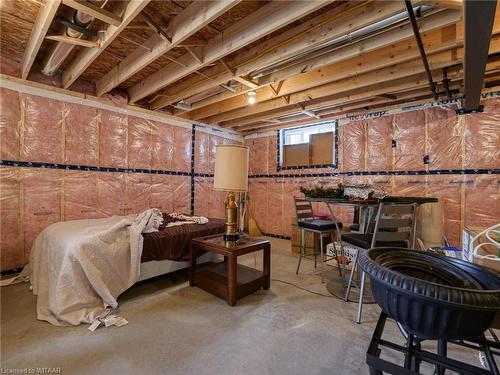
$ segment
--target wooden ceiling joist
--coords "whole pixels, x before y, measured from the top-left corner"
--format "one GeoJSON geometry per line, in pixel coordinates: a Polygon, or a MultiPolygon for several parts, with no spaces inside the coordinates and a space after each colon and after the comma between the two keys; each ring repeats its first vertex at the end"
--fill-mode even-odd
{"type": "Polygon", "coordinates": [[[40,9],[33,27],[31,34],[24,52],[21,69],[21,78],[26,79],[28,75],[39,50],[59,6],[61,1],[59,0],[47,0],[44,6],[40,9]]]}
{"type": "MultiPolygon", "coordinates": [[[[417,62],[412,65],[418,66],[419,51],[414,41],[397,43],[383,50],[376,50],[366,54],[331,65],[327,67],[290,78],[283,83],[280,92],[280,96],[293,94],[319,86],[351,77],[360,76],[369,72],[379,70],[410,61],[417,62]]],[[[241,117],[242,113],[250,114],[282,106],[283,102],[277,98],[270,86],[257,91],[256,102],[253,106],[249,107],[244,96],[239,96],[219,103],[217,110],[220,114],[203,118],[203,121],[210,123],[217,123],[241,117]]],[[[433,49],[429,49],[429,54],[433,54],[454,49],[462,44],[452,37],[445,41],[441,32],[437,32],[428,34],[424,44],[432,46],[438,38],[442,38],[443,44],[439,45],[433,49]]],[[[217,111],[210,108],[211,113],[217,111]]],[[[197,113],[203,113],[200,108],[197,113]]],[[[204,113],[208,112],[206,107],[204,113]]]]}
{"type": "Polygon", "coordinates": [[[115,26],[119,26],[121,22],[121,17],[100,7],[95,5],[88,1],[66,0],[62,0],[62,3],[74,9],[82,12],[86,14],[102,21],[108,24],[115,26]]]}
{"type": "MultiPolygon", "coordinates": [[[[397,77],[391,75],[393,71],[404,76],[404,72],[397,68],[403,69],[407,68],[414,69],[420,69],[418,50],[408,50],[406,54],[397,59],[390,59],[395,56],[386,50],[387,54],[369,56],[379,58],[379,60],[374,59],[366,60],[366,65],[356,65],[357,60],[364,60],[361,56],[353,60],[348,60],[335,65],[328,69],[328,74],[332,74],[331,79],[325,79],[317,78],[313,72],[304,78],[310,78],[310,81],[298,79],[302,77],[296,77],[296,79],[291,79],[295,85],[284,88],[283,93],[291,96],[292,102],[300,93],[310,93],[312,96],[315,91],[326,92],[329,96],[328,88],[334,88],[336,82],[341,82],[346,79],[352,78],[362,81],[366,76],[377,80],[376,73],[372,76],[367,76],[368,73],[375,72],[387,72],[387,76],[378,77],[381,79],[396,79],[397,77]],[[318,90],[317,88],[324,87],[327,89],[318,90]],[[316,86],[313,82],[317,82],[316,86]]],[[[218,123],[239,118],[242,114],[247,115],[278,108],[288,105],[279,99],[279,97],[275,97],[269,88],[257,91],[256,100],[269,98],[252,106],[244,105],[240,108],[226,112],[205,119],[204,121],[208,123],[218,123]]],[[[445,58],[452,57],[457,46],[456,42],[450,42],[444,46],[439,46],[438,49],[429,51],[431,56],[437,54],[444,53],[445,58]]],[[[306,102],[309,94],[301,95],[302,99],[306,102]]]]}
{"type": "MultiPolygon", "coordinates": [[[[255,122],[255,118],[275,117],[278,115],[286,115],[294,112],[294,105],[305,103],[323,103],[321,98],[328,97],[335,93],[342,96],[354,88],[360,88],[370,86],[379,83],[386,83],[390,86],[391,81],[397,79],[426,72],[419,59],[367,73],[300,92],[290,96],[290,104],[288,105],[274,98],[274,108],[268,112],[258,111],[255,115],[250,116],[244,111],[241,112],[241,117],[236,119],[219,123],[224,127],[232,127],[247,123],[255,122]]],[[[463,55],[463,47],[448,51],[442,52],[429,56],[429,62],[432,70],[440,69],[456,65],[459,63],[463,55]]],[[[500,38],[492,44],[497,51],[500,47],[500,38]]],[[[312,105],[308,104],[308,108],[312,105]]]]}
{"type": "MultiPolygon", "coordinates": [[[[142,49],[138,48],[118,64],[97,82],[97,95],[100,96],[117,86],[172,49],[177,46],[218,17],[239,3],[242,0],[219,0],[214,2],[202,1],[192,3],[172,20],[165,31],[169,38],[166,38],[160,33],[155,34],[143,43],[151,51],[145,54],[142,49]]],[[[190,49],[189,54],[194,59],[193,53],[197,55],[195,59],[198,63],[200,54],[196,54],[195,48],[200,47],[185,47],[190,49]]]]}
{"type": "Polygon", "coordinates": [[[101,44],[99,48],[88,49],[81,51],[67,68],[63,71],[63,87],[67,88],[73,84],[76,80],[112,42],[144,8],[148,4],[150,0],[130,0],[128,1],[119,1],[115,6],[113,13],[121,17],[122,21],[119,26],[109,25],[101,39],[101,44]]]}
{"type": "Polygon", "coordinates": [[[79,38],[75,38],[64,35],[49,35],[44,38],[46,39],[65,43],[66,43],[83,47],[89,48],[93,48],[101,46],[99,41],[93,41],[79,38]]]}
{"type": "Polygon", "coordinates": [[[169,64],[146,78],[128,90],[130,102],[135,102],[167,86],[209,64],[215,62],[223,57],[300,18],[328,4],[328,0],[287,2],[285,7],[281,1],[273,1],[254,12],[250,15],[230,26],[210,41],[204,48],[204,62],[201,64],[188,53],[177,59],[186,66],[185,68],[169,64]]]}
{"type": "Polygon", "coordinates": [[[187,121],[196,121],[242,132],[246,134],[338,118],[342,116],[432,100],[419,50],[424,50],[429,63],[428,75],[432,77],[439,98],[464,98],[465,111],[478,109],[483,87],[496,87],[500,81],[500,12],[497,0],[436,0],[372,1],[298,0],[283,2],[278,0],[244,3],[240,0],[190,1],[187,5],[157,3],[144,0],[114,1],[104,9],[87,0],[46,0],[32,17],[24,37],[28,47],[16,49],[15,38],[2,35],[2,42],[6,40],[17,61],[22,58],[21,75],[25,80],[34,62],[56,43],[65,48],[79,47],[67,62],[62,73],[62,87],[68,88],[88,69],[85,78],[92,81],[91,71],[100,73],[96,82],[96,94],[100,96],[118,87],[128,87],[129,102],[155,110],[170,106],[169,111],[187,121]],[[61,11],[72,13],[73,9],[86,13],[105,29],[95,38],[69,38],[62,34],[47,33],[56,14],[61,11]],[[430,6],[417,13],[422,45],[416,42],[407,11],[423,4],[430,6]],[[157,17],[149,16],[161,12],[169,15],[168,22],[159,22],[157,17]],[[249,92],[254,94],[255,104],[248,104],[249,92]],[[144,32],[134,30],[135,26],[149,28],[144,32]],[[161,61],[167,61],[166,65],[156,70],[161,61]],[[119,54],[119,48],[132,52],[119,54]],[[145,77],[146,70],[155,72],[145,77]],[[98,58],[104,50],[108,55],[98,58]],[[44,39],[55,41],[43,44],[44,39]]]}
{"type": "MultiPolygon", "coordinates": [[[[227,122],[222,124],[223,127],[229,127],[237,129],[244,127],[248,128],[248,125],[260,122],[270,118],[275,118],[292,115],[302,111],[302,109],[309,110],[318,110],[333,106],[341,106],[349,103],[372,98],[377,94],[386,92],[389,90],[409,90],[415,87],[418,87],[425,83],[425,74],[421,73],[412,76],[401,78],[390,84],[385,82],[379,83],[374,83],[367,85],[360,83],[357,85],[351,85],[350,88],[341,93],[328,96],[311,101],[300,106],[296,104],[289,105],[280,109],[272,110],[255,115],[241,118],[236,121],[227,122]]],[[[378,99],[386,100],[384,97],[378,99]]]]}
{"type": "Polygon", "coordinates": [[[463,9],[463,0],[424,0],[422,3],[426,5],[434,7],[438,7],[450,9],[461,10],[463,9]]]}
{"type": "MultiPolygon", "coordinates": [[[[347,113],[351,115],[361,114],[366,112],[375,110],[374,108],[384,105],[383,109],[390,109],[386,105],[391,106],[396,103],[400,103],[409,101],[413,103],[418,102],[423,96],[427,100],[432,99],[432,95],[426,87],[425,74],[421,74],[421,79],[415,82],[412,86],[408,80],[407,89],[400,93],[394,98],[377,99],[368,94],[351,96],[343,102],[333,108],[315,111],[320,121],[324,121],[335,118],[347,113]]],[[[289,120],[274,121],[274,125],[270,125],[271,121],[267,120],[239,127],[236,130],[244,132],[265,131],[301,125],[306,125],[310,123],[318,122],[318,119],[314,120],[308,119],[306,115],[292,116],[289,120]]],[[[450,85],[454,95],[460,96],[459,89],[462,86],[461,79],[456,79],[450,85]]]]}
{"type": "MultiPolygon", "coordinates": [[[[403,99],[414,104],[418,104],[418,100],[414,98],[419,90],[423,93],[427,92],[427,98],[433,100],[432,95],[426,88],[427,82],[425,73],[421,73],[413,77],[405,78],[351,91],[347,94],[343,94],[337,98],[323,104],[320,109],[315,109],[315,113],[320,116],[322,121],[335,116],[339,117],[338,108],[343,108],[350,103],[371,100],[373,105],[373,98],[379,93],[384,91],[389,92],[396,92],[398,102],[403,99]],[[329,104],[327,108],[323,107],[324,104],[329,104]]],[[[280,121],[280,125],[269,128],[268,119],[261,120],[247,124],[242,124],[233,128],[234,130],[247,132],[267,130],[302,125],[305,117],[294,116],[288,122],[284,119],[280,121]]],[[[463,70],[462,66],[457,66],[451,75],[450,89],[453,95],[459,92],[463,86],[463,70]]],[[[500,68],[500,58],[492,57],[487,65],[487,74],[485,80],[495,86],[495,82],[496,76],[494,72],[500,68]]],[[[446,92],[441,82],[439,85],[441,95],[445,95],[446,92]]],[[[316,108],[316,105],[312,103],[305,108],[316,108]]],[[[438,74],[440,70],[435,70],[432,74],[438,74]]],[[[297,113],[296,109],[295,112],[290,112],[290,114],[297,113]]],[[[269,118],[272,120],[279,116],[269,118]]],[[[461,93],[458,97],[462,97],[461,93]]]]}
{"type": "Polygon", "coordinates": [[[233,79],[248,87],[252,89],[255,89],[260,86],[259,85],[253,81],[249,79],[242,77],[238,76],[234,76],[233,79]]]}
{"type": "Polygon", "coordinates": [[[264,42],[243,53],[230,62],[233,72],[223,72],[219,66],[213,69],[207,74],[214,77],[213,82],[191,80],[169,90],[170,98],[163,98],[153,103],[152,108],[158,109],[184,98],[188,97],[194,93],[212,88],[215,83],[228,81],[233,76],[246,76],[254,70],[271,65],[304,52],[316,46],[323,44],[341,36],[360,29],[371,24],[382,20],[402,11],[404,7],[402,3],[392,1],[384,2],[357,3],[349,8],[341,7],[330,10],[298,26],[264,42]]]}

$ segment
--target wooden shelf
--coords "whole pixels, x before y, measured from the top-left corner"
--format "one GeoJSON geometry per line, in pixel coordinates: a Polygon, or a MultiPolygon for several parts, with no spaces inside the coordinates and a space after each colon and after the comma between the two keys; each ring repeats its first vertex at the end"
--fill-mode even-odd
{"type": "MultiPolygon", "coordinates": [[[[222,298],[227,299],[228,293],[228,269],[226,262],[220,262],[216,263],[210,262],[197,267],[193,275],[194,286],[195,285],[209,292],[222,298]]],[[[261,271],[253,269],[244,265],[238,264],[237,267],[237,297],[238,299],[250,294],[264,287],[265,279],[265,274],[261,271]]]]}

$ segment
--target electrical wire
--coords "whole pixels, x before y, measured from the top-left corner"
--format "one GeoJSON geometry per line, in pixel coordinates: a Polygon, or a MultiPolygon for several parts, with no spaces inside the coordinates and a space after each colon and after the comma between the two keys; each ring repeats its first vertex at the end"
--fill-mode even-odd
{"type": "MultiPolygon", "coordinates": [[[[285,284],[296,287],[297,288],[304,291],[308,292],[312,294],[318,295],[324,297],[331,298],[335,297],[332,295],[328,295],[313,291],[306,288],[300,286],[291,282],[286,281],[278,279],[272,278],[271,281],[279,282],[285,284]]],[[[254,251],[253,255],[254,259],[254,268],[257,269],[257,261],[256,254],[254,251]]]]}
{"type": "Polygon", "coordinates": [[[334,296],[332,295],[328,295],[313,291],[306,288],[300,286],[291,282],[286,281],[278,279],[272,278],[271,281],[279,282],[285,284],[292,286],[293,286],[299,289],[307,292],[313,294],[328,298],[334,298],[334,296]]]}

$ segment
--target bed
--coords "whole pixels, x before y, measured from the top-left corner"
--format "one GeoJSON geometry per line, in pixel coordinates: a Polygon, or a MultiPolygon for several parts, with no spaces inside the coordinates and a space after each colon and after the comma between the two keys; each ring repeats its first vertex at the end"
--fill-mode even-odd
{"type": "MultiPolygon", "coordinates": [[[[158,232],[149,233],[143,234],[143,250],[141,258],[141,275],[139,281],[143,280],[189,267],[189,245],[192,238],[200,237],[224,232],[224,220],[212,218],[209,218],[208,223],[204,224],[188,224],[168,227],[162,226],[158,232]]],[[[214,261],[212,254],[204,254],[198,260],[199,263],[210,261],[214,261]]],[[[163,214],[165,225],[172,221],[166,214],[163,214]]]]}
{"type": "MultiPolygon", "coordinates": [[[[20,278],[29,277],[33,288],[33,292],[37,297],[37,318],[58,325],[77,325],[83,323],[91,324],[113,312],[118,306],[117,297],[139,280],[142,280],[188,267],[189,247],[191,238],[224,232],[224,224],[221,220],[192,217],[177,213],[168,214],[167,221],[183,221],[182,225],[173,222],[172,227],[162,225],[164,215],[156,207],[134,215],[57,222],[47,227],[38,235],[33,244],[29,263],[23,271],[20,278]],[[205,224],[186,223],[186,221],[197,221],[205,224]]],[[[200,262],[211,260],[207,254],[199,258],[200,262]]]]}

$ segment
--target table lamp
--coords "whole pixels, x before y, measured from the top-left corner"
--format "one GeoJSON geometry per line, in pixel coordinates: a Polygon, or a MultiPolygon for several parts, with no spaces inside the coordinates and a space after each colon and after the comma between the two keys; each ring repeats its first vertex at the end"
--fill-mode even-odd
{"type": "Polygon", "coordinates": [[[228,195],[224,202],[225,206],[225,227],[224,240],[235,242],[239,240],[239,235],[237,231],[238,225],[238,207],[235,197],[235,192],[243,192],[247,191],[248,185],[248,160],[249,150],[247,146],[235,145],[216,145],[216,156],[214,182],[214,189],[228,192],[228,195]]]}

